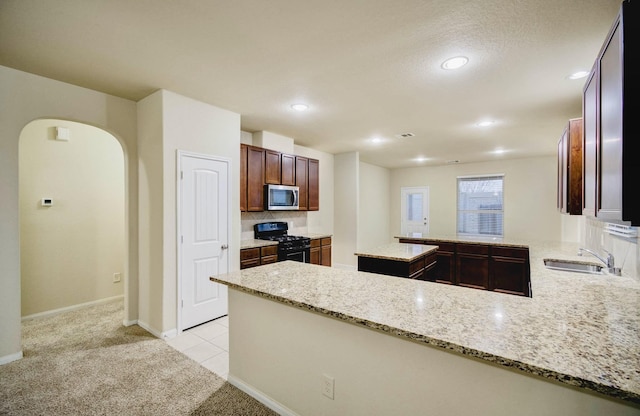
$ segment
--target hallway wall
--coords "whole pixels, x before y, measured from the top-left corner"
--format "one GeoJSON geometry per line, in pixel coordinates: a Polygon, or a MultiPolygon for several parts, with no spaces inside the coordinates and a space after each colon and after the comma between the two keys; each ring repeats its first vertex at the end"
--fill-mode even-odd
{"type": "Polygon", "coordinates": [[[22,317],[123,295],[125,258],[124,195],[124,161],[122,148],[116,139],[106,131],[84,124],[56,119],[41,119],[29,123],[21,132],[19,149],[20,239],[21,273],[21,307],[22,317]],[[70,141],[55,140],[56,126],[69,129],[70,141]],[[52,199],[53,205],[48,207],[40,205],[43,197],[52,199]],[[120,273],[120,282],[114,282],[113,273],[120,273]]]}

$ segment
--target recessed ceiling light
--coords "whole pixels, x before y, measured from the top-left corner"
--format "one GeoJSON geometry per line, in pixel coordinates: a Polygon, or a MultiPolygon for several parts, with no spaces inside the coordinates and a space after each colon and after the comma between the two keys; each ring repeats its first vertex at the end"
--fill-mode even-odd
{"type": "Polygon", "coordinates": [[[585,77],[590,74],[589,73],[588,71],[579,71],[569,75],[569,77],[568,78],[572,80],[580,79],[585,77]]]}
{"type": "Polygon", "coordinates": [[[493,149],[492,153],[498,155],[499,155],[503,154],[507,152],[505,149],[501,148],[498,148],[494,150],[493,149]]]}
{"type": "Polygon", "coordinates": [[[495,122],[491,120],[486,120],[477,123],[477,126],[482,127],[487,127],[493,125],[495,122]]]}
{"type": "Polygon", "coordinates": [[[424,157],[420,156],[418,157],[414,159],[412,159],[416,162],[421,163],[429,160],[429,158],[424,157]]]}
{"type": "Polygon", "coordinates": [[[467,64],[469,60],[467,57],[463,56],[456,56],[458,57],[453,57],[446,60],[442,63],[441,67],[448,70],[455,69],[459,68],[467,64]]]}
{"type": "Polygon", "coordinates": [[[377,137],[373,138],[371,140],[372,143],[377,144],[381,143],[383,140],[381,138],[377,137]]]}
{"type": "Polygon", "coordinates": [[[306,111],[309,107],[308,105],[299,103],[300,104],[295,104],[291,105],[291,108],[299,112],[306,111]]]}

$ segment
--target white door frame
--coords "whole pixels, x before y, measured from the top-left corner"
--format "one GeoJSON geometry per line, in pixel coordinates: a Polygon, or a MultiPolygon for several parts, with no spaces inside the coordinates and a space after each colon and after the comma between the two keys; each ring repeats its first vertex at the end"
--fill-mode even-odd
{"type": "MultiPolygon", "coordinates": [[[[183,330],[181,301],[182,299],[182,262],[181,237],[182,233],[181,214],[181,204],[182,190],[181,171],[182,173],[181,158],[184,156],[217,161],[227,163],[229,169],[227,192],[227,213],[228,217],[227,226],[227,234],[229,237],[229,253],[231,249],[232,234],[231,217],[232,210],[231,197],[232,160],[230,158],[191,152],[177,149],[176,154],[176,236],[177,278],[176,302],[177,314],[177,334],[181,334],[183,330]]],[[[227,271],[230,271],[230,254],[227,257],[227,271]]]]}
{"type": "Polygon", "coordinates": [[[401,214],[401,234],[405,234],[406,231],[404,229],[405,224],[404,219],[405,215],[406,203],[405,198],[407,193],[409,193],[413,190],[422,192],[425,196],[423,203],[424,226],[425,226],[427,235],[429,234],[430,226],[430,191],[429,186],[421,186],[419,187],[401,187],[401,204],[400,208],[401,214]]]}

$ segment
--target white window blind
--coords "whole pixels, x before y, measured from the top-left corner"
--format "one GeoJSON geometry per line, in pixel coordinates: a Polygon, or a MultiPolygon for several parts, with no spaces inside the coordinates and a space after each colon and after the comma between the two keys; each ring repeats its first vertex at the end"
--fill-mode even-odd
{"type": "Polygon", "coordinates": [[[457,233],[465,235],[499,237],[503,237],[503,175],[492,175],[480,177],[458,177],[457,233]]]}

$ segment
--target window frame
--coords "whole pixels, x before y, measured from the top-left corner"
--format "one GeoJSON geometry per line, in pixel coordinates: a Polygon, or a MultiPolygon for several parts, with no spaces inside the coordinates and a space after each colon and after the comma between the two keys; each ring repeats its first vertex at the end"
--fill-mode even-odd
{"type": "Polygon", "coordinates": [[[461,236],[472,237],[495,238],[504,238],[504,221],[505,209],[504,205],[505,175],[503,172],[498,174],[486,174],[478,175],[458,176],[456,179],[456,234],[461,236]],[[498,179],[501,180],[501,210],[464,210],[460,209],[460,182],[467,180],[483,180],[481,179],[490,180],[498,179]],[[495,214],[500,214],[501,221],[500,226],[501,234],[490,234],[467,232],[460,232],[460,219],[461,213],[474,213],[478,214],[484,213],[495,214]]]}

